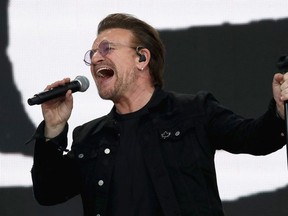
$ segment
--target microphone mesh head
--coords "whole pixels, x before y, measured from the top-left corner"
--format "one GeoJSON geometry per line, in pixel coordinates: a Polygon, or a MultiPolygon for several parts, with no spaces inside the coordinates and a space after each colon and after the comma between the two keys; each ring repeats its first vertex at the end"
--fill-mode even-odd
{"type": "Polygon", "coordinates": [[[80,86],[80,87],[79,91],[81,92],[85,92],[89,87],[89,80],[84,76],[78,76],[74,79],[79,82],[80,86]]]}

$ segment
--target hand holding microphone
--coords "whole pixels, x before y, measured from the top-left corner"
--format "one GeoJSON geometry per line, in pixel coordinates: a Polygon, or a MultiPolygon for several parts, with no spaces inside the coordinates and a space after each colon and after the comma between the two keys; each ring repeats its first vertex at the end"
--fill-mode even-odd
{"type": "Polygon", "coordinates": [[[89,86],[89,81],[86,77],[82,76],[77,76],[71,83],[69,78],[58,81],[50,85],[48,85],[44,91],[34,95],[34,96],[27,101],[29,105],[41,104],[42,112],[45,122],[45,129],[44,133],[45,137],[49,138],[53,138],[62,132],[71,114],[73,106],[73,102],[72,93],[79,91],[83,92],[87,90],[89,86]]]}

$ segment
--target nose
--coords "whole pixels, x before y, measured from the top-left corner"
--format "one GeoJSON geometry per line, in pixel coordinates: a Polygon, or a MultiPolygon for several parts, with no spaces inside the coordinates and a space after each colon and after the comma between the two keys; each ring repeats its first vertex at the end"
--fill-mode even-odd
{"type": "Polygon", "coordinates": [[[100,62],[104,60],[104,58],[99,52],[99,51],[95,52],[94,52],[91,58],[91,64],[95,65],[96,64],[99,62],[100,62]]]}

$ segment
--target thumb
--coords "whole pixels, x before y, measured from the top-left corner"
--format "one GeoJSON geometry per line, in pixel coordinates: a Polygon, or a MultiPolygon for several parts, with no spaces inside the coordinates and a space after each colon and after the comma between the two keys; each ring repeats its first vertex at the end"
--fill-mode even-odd
{"type": "Polygon", "coordinates": [[[284,75],[280,73],[276,73],[274,76],[273,81],[273,85],[278,85],[282,84],[284,76],[284,75]]]}

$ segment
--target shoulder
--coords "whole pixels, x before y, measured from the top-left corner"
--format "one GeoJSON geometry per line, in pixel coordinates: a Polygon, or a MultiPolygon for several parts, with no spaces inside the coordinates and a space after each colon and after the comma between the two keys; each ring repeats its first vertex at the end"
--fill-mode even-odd
{"type": "Polygon", "coordinates": [[[167,92],[168,96],[171,100],[175,101],[176,104],[183,106],[189,106],[187,105],[196,106],[206,106],[210,104],[216,104],[220,103],[218,101],[212,93],[207,91],[200,91],[194,94],[181,93],[175,92],[167,92]]]}
{"type": "Polygon", "coordinates": [[[80,140],[86,137],[88,133],[89,134],[92,133],[96,130],[101,127],[102,129],[103,124],[107,121],[108,117],[108,115],[107,115],[100,117],[96,119],[90,120],[92,121],[87,122],[82,125],[76,127],[73,132],[73,140],[80,140]]]}

